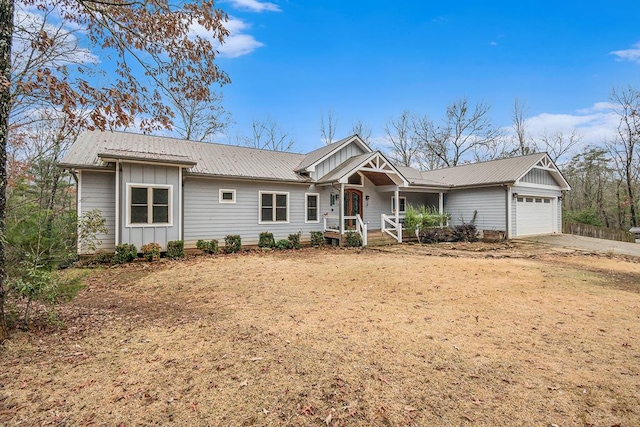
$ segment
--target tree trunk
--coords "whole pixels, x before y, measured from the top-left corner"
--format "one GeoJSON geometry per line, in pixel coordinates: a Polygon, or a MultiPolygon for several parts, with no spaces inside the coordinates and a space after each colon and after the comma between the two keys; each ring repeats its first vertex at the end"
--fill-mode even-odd
{"type": "Polygon", "coordinates": [[[7,175],[7,155],[6,150],[8,138],[8,123],[10,108],[11,46],[13,30],[13,0],[0,0],[0,344],[8,337],[8,331],[5,314],[5,306],[7,287],[6,282],[5,261],[6,201],[7,175]]]}

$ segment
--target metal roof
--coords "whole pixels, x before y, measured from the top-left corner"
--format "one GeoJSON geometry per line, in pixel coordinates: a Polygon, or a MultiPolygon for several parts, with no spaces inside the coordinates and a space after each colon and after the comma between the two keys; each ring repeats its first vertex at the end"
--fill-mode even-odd
{"type": "Polygon", "coordinates": [[[167,163],[182,164],[196,162],[187,170],[190,174],[233,177],[306,182],[309,178],[296,174],[295,170],[305,156],[301,154],[274,151],[211,143],[196,142],[173,138],[124,132],[87,131],[81,134],[60,163],[61,167],[88,168],[102,168],[107,167],[98,154],[103,154],[107,157],[115,153],[122,153],[124,160],[127,153],[131,160],[135,155],[135,160],[163,161],[167,163]]]}
{"type": "Polygon", "coordinates": [[[189,166],[193,166],[197,163],[188,156],[179,155],[139,152],[131,150],[117,149],[119,150],[111,149],[106,149],[103,151],[98,153],[98,157],[106,161],[119,159],[122,160],[139,160],[153,162],[175,164],[189,166]]]}
{"type": "Polygon", "coordinates": [[[463,165],[435,170],[422,172],[421,175],[423,180],[432,181],[455,187],[477,186],[494,184],[513,183],[525,174],[543,158],[548,155],[545,153],[540,153],[529,155],[463,165]]]}
{"type": "Polygon", "coordinates": [[[328,173],[318,180],[318,182],[334,182],[339,180],[359,165],[375,155],[377,153],[366,153],[356,156],[350,158],[328,173]]]}

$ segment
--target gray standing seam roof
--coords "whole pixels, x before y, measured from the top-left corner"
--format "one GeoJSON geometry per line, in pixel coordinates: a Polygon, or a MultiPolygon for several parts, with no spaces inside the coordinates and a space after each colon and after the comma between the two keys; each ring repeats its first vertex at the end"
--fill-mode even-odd
{"type": "Polygon", "coordinates": [[[463,165],[435,170],[422,172],[421,175],[423,180],[435,181],[455,187],[460,187],[508,183],[512,183],[518,180],[526,172],[546,156],[546,153],[538,153],[536,154],[463,165]]]}
{"type": "Polygon", "coordinates": [[[227,176],[273,180],[306,182],[310,180],[294,171],[305,156],[301,154],[290,153],[211,143],[196,142],[173,138],[122,132],[87,131],[81,134],[60,163],[61,167],[90,168],[103,168],[107,165],[100,159],[99,154],[105,154],[106,158],[113,154],[122,153],[123,158],[166,160],[170,164],[172,159],[178,164],[196,163],[188,169],[189,174],[218,176],[227,176]]]}
{"type": "Polygon", "coordinates": [[[326,145],[315,150],[307,154],[296,168],[297,171],[303,170],[310,166],[314,163],[341,146],[351,139],[357,135],[352,135],[348,137],[327,145],[326,145]]]}

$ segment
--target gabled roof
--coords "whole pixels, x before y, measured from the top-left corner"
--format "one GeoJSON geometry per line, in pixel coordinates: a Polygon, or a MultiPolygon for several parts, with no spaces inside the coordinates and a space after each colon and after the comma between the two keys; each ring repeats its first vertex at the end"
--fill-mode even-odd
{"type": "Polygon", "coordinates": [[[464,165],[423,172],[421,174],[423,180],[441,183],[453,187],[468,187],[507,184],[513,184],[524,176],[540,162],[544,160],[548,164],[552,165],[552,174],[562,189],[570,189],[569,185],[553,163],[546,152],[529,155],[495,160],[464,165]]]}
{"type": "Polygon", "coordinates": [[[257,149],[219,144],[195,142],[173,138],[122,132],[87,131],[81,134],[62,160],[59,166],[69,168],[102,169],[107,167],[105,159],[116,158],[127,160],[158,162],[187,166],[189,174],[198,175],[217,176],[305,182],[309,179],[296,173],[295,170],[305,156],[300,154],[257,149]]]}
{"type": "Polygon", "coordinates": [[[351,158],[344,162],[317,181],[321,183],[340,182],[346,181],[347,178],[356,172],[360,171],[371,180],[375,180],[375,175],[379,178],[387,175],[384,179],[391,182],[394,181],[388,175],[394,175],[398,177],[403,183],[408,184],[409,182],[395,166],[379,151],[365,153],[351,158]]]}
{"type": "Polygon", "coordinates": [[[296,168],[295,171],[303,171],[321,162],[335,153],[350,143],[355,142],[366,152],[372,152],[373,150],[357,135],[353,135],[317,149],[307,154],[296,168]]]}

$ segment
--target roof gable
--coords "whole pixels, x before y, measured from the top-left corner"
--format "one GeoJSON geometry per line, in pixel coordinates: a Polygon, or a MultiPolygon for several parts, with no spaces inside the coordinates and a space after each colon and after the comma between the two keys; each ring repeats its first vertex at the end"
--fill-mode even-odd
{"type": "Polygon", "coordinates": [[[553,173],[559,187],[563,190],[567,190],[571,188],[546,152],[528,155],[469,164],[435,170],[422,172],[421,176],[425,181],[435,182],[453,187],[473,187],[506,184],[515,184],[531,170],[535,167],[544,167],[553,173]]]}
{"type": "Polygon", "coordinates": [[[375,185],[400,184],[408,185],[410,183],[395,166],[379,151],[375,151],[357,156],[351,158],[340,165],[318,180],[320,182],[333,182],[348,183],[348,177],[357,172],[361,172],[371,180],[375,185]],[[375,175],[388,175],[390,182],[375,182],[374,174],[375,175]],[[391,176],[397,177],[395,180],[391,176]]]}
{"type": "Polygon", "coordinates": [[[317,165],[339,151],[346,146],[350,144],[356,144],[366,152],[374,152],[358,135],[353,135],[328,145],[319,148],[307,154],[296,168],[295,171],[310,171],[317,165]]]}

